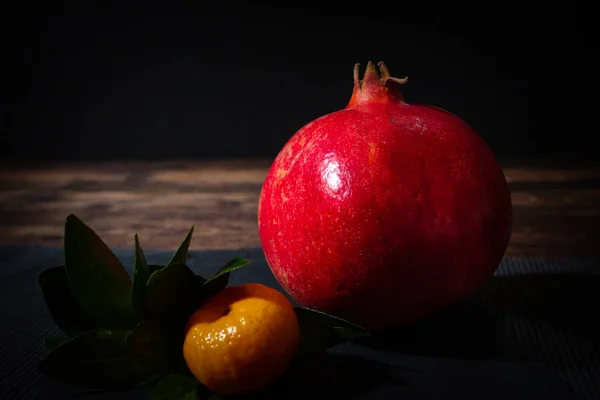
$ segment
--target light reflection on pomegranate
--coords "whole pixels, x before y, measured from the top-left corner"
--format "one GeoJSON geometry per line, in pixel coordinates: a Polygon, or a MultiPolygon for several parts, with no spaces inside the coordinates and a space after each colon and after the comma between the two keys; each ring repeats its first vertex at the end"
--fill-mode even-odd
{"type": "Polygon", "coordinates": [[[322,178],[325,183],[325,187],[330,194],[338,198],[346,197],[349,191],[349,187],[346,174],[343,168],[333,154],[329,154],[324,160],[322,170],[322,178]]]}

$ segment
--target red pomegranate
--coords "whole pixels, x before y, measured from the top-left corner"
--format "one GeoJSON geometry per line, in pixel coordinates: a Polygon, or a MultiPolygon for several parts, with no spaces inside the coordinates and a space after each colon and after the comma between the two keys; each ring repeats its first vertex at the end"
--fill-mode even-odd
{"type": "Polygon", "coordinates": [[[396,327],[413,322],[448,307],[478,290],[494,273],[505,253],[512,229],[512,202],[506,179],[491,150],[477,133],[462,119],[440,108],[406,103],[399,89],[406,79],[392,78],[384,63],[378,63],[379,70],[369,61],[363,79],[359,81],[359,64],[354,68],[354,90],[346,108],[323,116],[305,125],[287,142],[272,164],[262,188],[258,210],[259,235],[266,259],[275,277],[292,298],[302,305],[337,315],[374,330],[396,327]]]}

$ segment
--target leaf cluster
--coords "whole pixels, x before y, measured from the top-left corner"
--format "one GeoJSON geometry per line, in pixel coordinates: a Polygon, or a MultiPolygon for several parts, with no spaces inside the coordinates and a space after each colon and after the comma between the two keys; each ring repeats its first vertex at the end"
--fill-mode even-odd
{"type": "MultiPolygon", "coordinates": [[[[65,337],[46,338],[45,342],[50,351],[39,363],[39,372],[46,376],[87,390],[122,391],[146,385],[150,385],[149,396],[152,400],[215,398],[219,397],[205,388],[189,373],[182,353],[185,325],[190,315],[207,299],[227,286],[231,272],[250,264],[248,260],[240,257],[232,259],[211,276],[205,277],[196,273],[186,265],[194,227],[192,227],[166,265],[148,264],[137,233],[135,237],[133,274],[131,278],[119,259],[93,230],[72,213],[66,219],[64,235],[64,265],[49,268],[40,273],[38,279],[48,311],[65,337]]],[[[301,343],[299,356],[321,352],[338,343],[368,335],[365,330],[344,320],[311,309],[295,307],[301,329],[301,343]]]]}

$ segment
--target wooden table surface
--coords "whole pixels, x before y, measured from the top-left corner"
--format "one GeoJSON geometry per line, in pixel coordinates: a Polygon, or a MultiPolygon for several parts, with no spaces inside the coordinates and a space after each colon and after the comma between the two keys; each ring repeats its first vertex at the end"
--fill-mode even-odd
{"type": "MultiPolygon", "coordinates": [[[[3,165],[0,170],[0,244],[61,245],[65,217],[72,212],[90,225],[110,247],[133,247],[133,233],[138,233],[144,248],[174,250],[192,225],[196,226],[191,250],[259,247],[256,217],[258,195],[271,160],[234,160],[207,162],[188,161],[166,162],[139,162],[51,163],[32,165],[3,165]]],[[[506,254],[511,256],[600,258],[600,167],[554,167],[528,163],[503,163],[503,167],[511,188],[515,215],[513,234],[506,254]]]]}

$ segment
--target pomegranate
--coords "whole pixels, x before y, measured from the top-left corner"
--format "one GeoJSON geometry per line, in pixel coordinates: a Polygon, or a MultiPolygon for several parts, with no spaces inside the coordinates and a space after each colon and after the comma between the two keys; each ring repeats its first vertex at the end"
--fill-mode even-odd
{"type": "Polygon", "coordinates": [[[258,207],[259,235],[266,259],[275,277],[289,295],[301,305],[337,315],[374,330],[396,327],[414,322],[452,305],[477,291],[494,273],[505,253],[512,229],[512,202],[506,179],[491,150],[480,136],[464,121],[450,112],[431,106],[411,104],[405,101],[398,86],[408,80],[391,77],[384,63],[378,63],[379,71],[370,61],[360,81],[358,63],[354,69],[354,89],[348,105],[344,109],[322,116],[307,124],[291,137],[274,160],[263,184],[258,207]]]}

